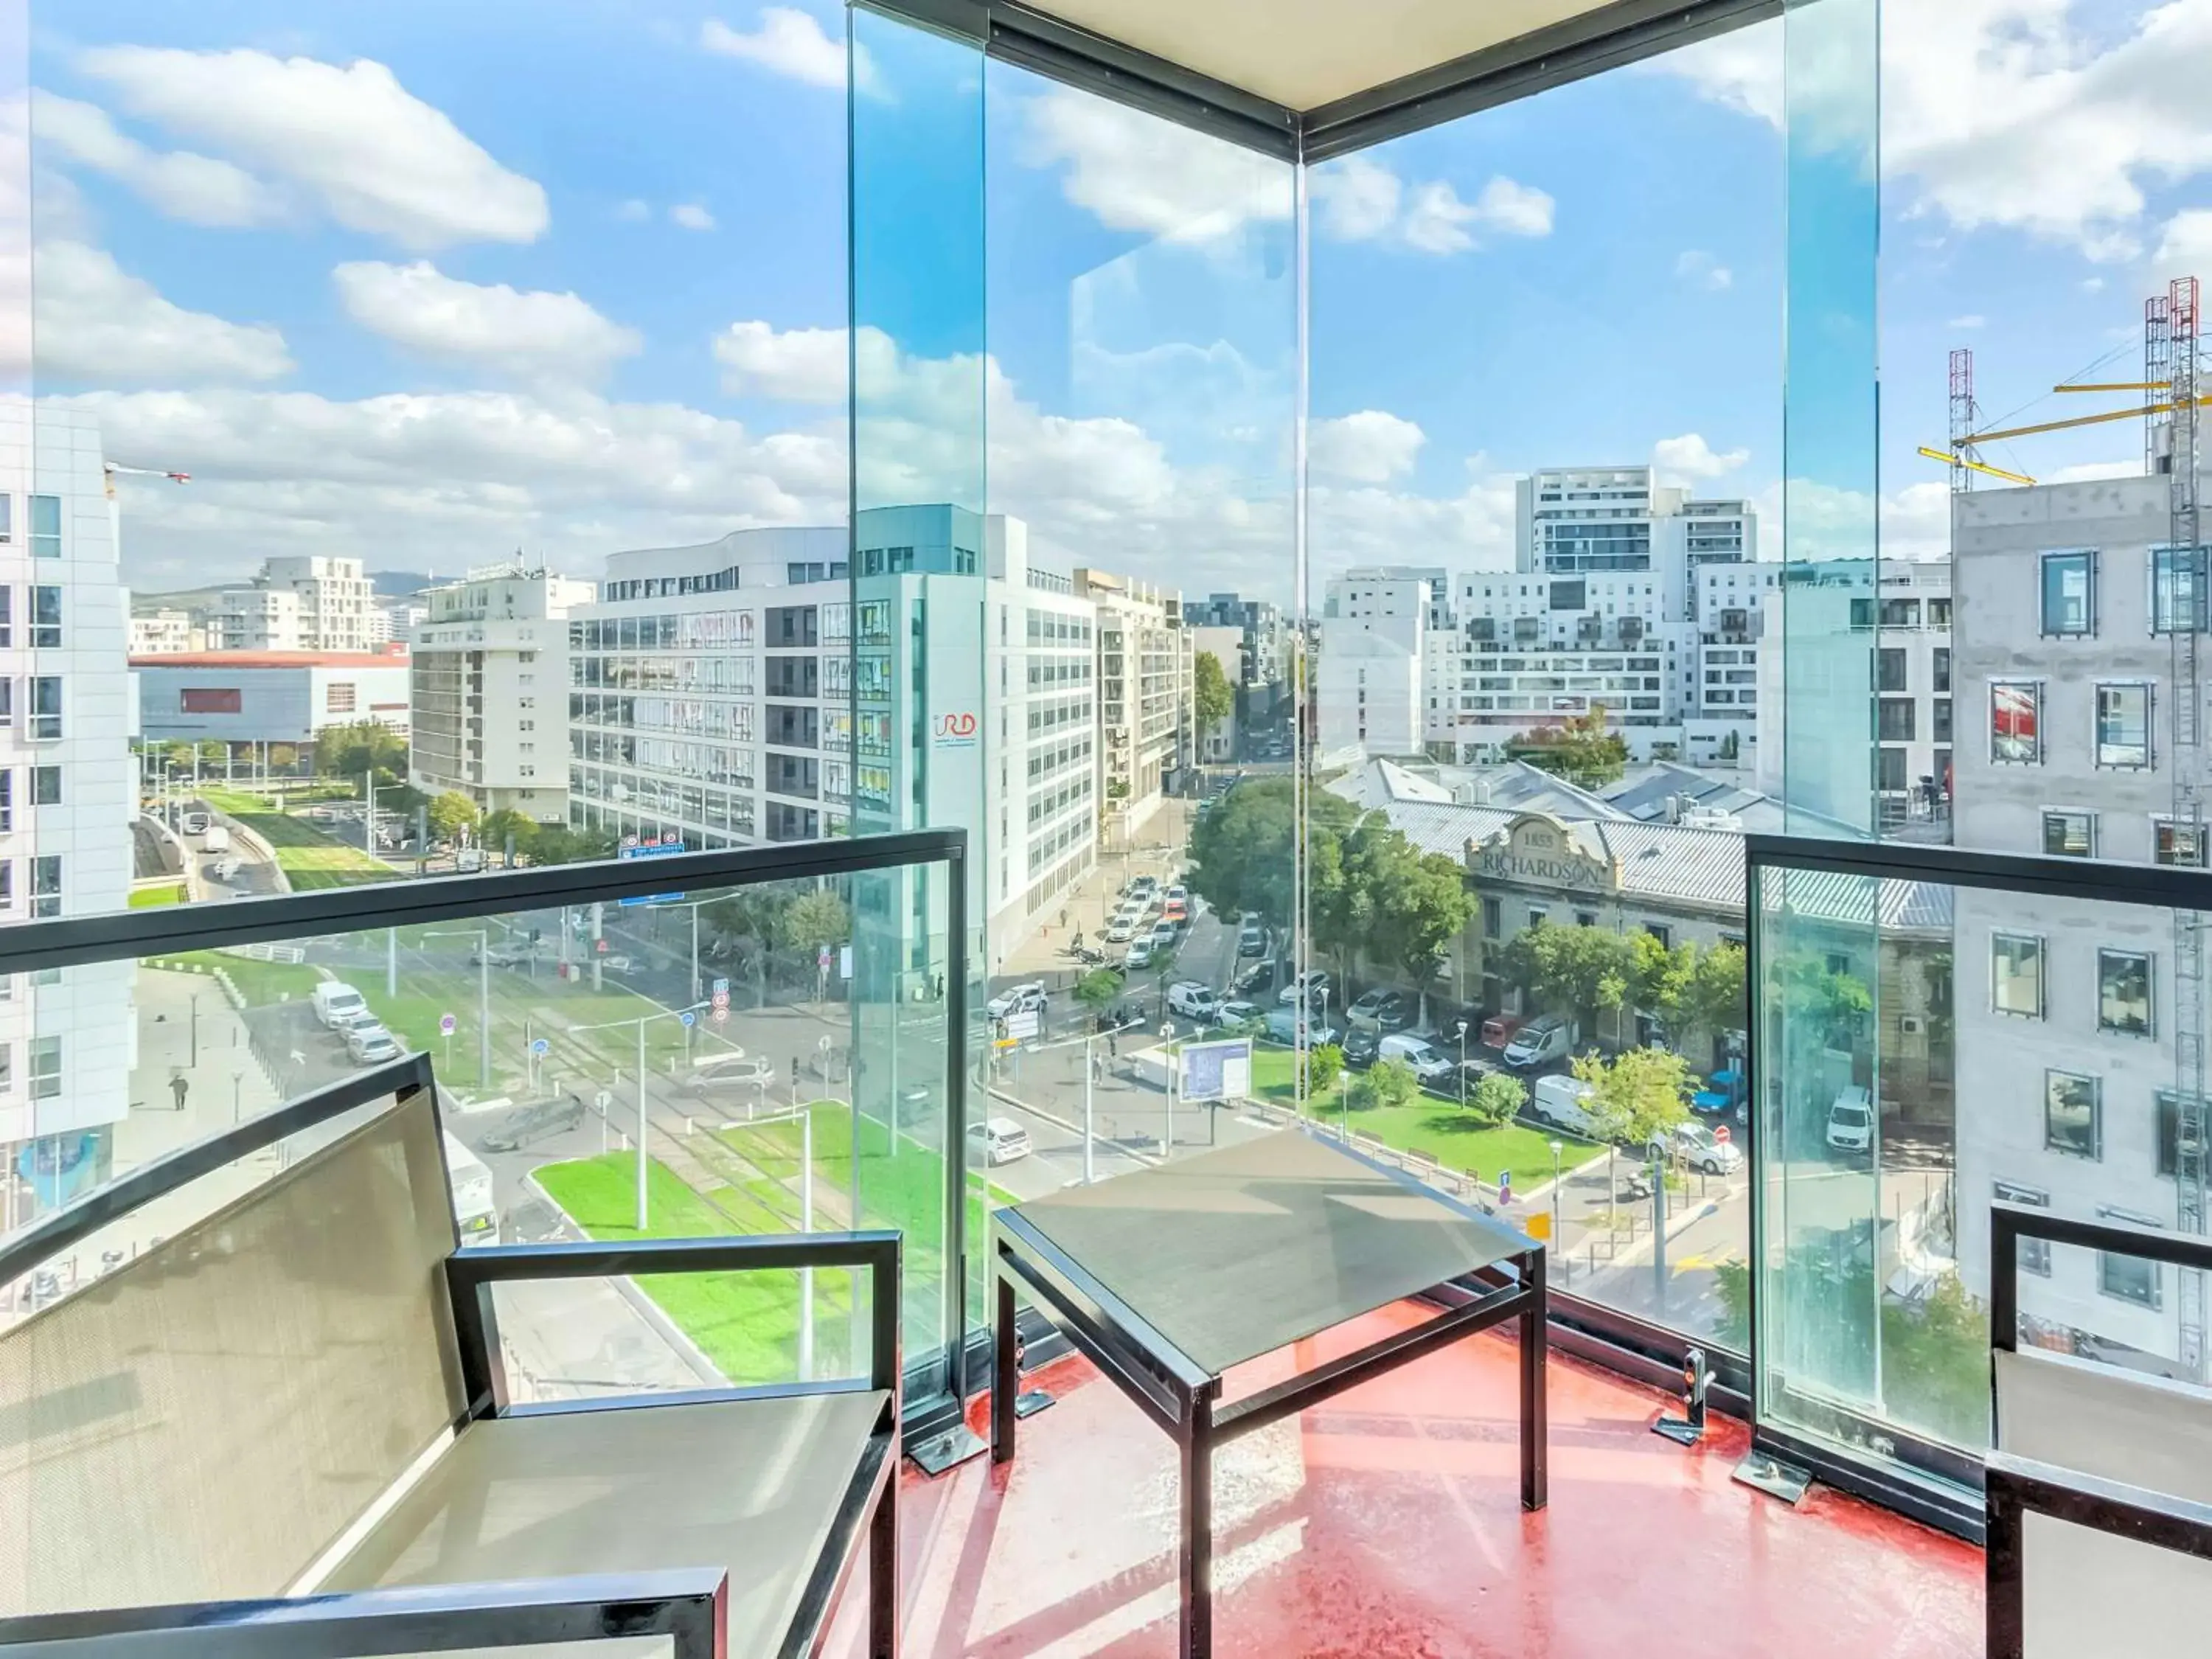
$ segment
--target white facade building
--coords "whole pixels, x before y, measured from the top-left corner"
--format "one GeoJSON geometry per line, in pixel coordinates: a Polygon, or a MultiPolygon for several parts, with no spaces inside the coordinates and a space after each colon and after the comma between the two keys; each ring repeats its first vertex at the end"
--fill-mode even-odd
{"type": "Polygon", "coordinates": [[[306,648],[298,596],[291,591],[256,586],[222,592],[210,619],[215,637],[213,649],[237,652],[297,652],[306,648]]]}
{"type": "Polygon", "coordinates": [[[269,558],[252,587],[224,591],[214,618],[217,649],[256,651],[293,650],[361,653],[384,642],[374,635],[371,619],[376,611],[372,586],[357,558],[318,556],[290,556],[269,558]]]}
{"type": "Polygon", "coordinates": [[[1444,640],[1450,626],[1449,580],[1441,568],[1357,568],[1326,584],[1316,670],[1317,751],[1325,764],[1340,764],[1366,757],[1405,757],[1423,755],[1431,732],[1430,709],[1442,696],[1443,665],[1454,658],[1444,640]]]}
{"type": "Polygon", "coordinates": [[[190,613],[181,610],[165,609],[142,614],[133,612],[128,618],[127,647],[130,656],[173,654],[204,648],[204,631],[194,625],[190,613]]]}
{"type": "Polygon", "coordinates": [[[410,775],[414,787],[434,794],[452,790],[465,794],[485,813],[513,809],[540,822],[565,823],[568,817],[568,614],[597,599],[596,584],[536,570],[500,565],[471,573],[461,581],[427,591],[427,614],[412,647],[410,775]]]}
{"type": "Polygon", "coordinates": [[[702,545],[614,554],[599,601],[570,612],[570,820],[583,829],[706,847],[817,839],[898,823],[969,823],[980,795],[985,813],[971,865],[994,965],[1056,912],[1056,901],[1095,866],[1098,833],[1097,608],[1076,594],[1073,577],[1031,565],[1023,523],[938,506],[877,509],[863,514],[858,610],[848,568],[852,538],[841,527],[747,530],[702,545]],[[981,657],[981,709],[930,709],[948,729],[916,754],[908,690],[928,666],[981,657]]]}
{"type": "Polygon", "coordinates": [[[1194,721],[1195,759],[1204,764],[1220,764],[1233,759],[1237,750],[1237,718],[1235,696],[1240,685],[1246,631],[1240,627],[1205,625],[1192,627],[1194,721]],[[1199,731],[1195,710],[1197,658],[1210,655],[1222,672],[1224,682],[1231,690],[1231,712],[1199,731]]]}
{"type": "Polygon", "coordinates": [[[1095,670],[1099,757],[1097,774],[1102,807],[1101,832],[1125,836],[1158,809],[1179,769],[1192,761],[1195,747],[1190,705],[1194,645],[1183,623],[1180,592],[1097,569],[1078,568],[1073,573],[1073,595],[1096,606],[1097,634],[1095,670]]]}
{"type": "MultiPolygon", "coordinates": [[[[125,904],[132,876],[131,826],[137,804],[129,742],[130,690],[125,665],[127,602],[118,580],[117,511],[106,491],[100,432],[94,416],[9,400],[0,405],[0,589],[7,602],[0,633],[0,921],[118,910],[125,904]]],[[[21,1219],[22,1194],[46,1207],[105,1177],[112,1156],[112,1128],[126,1115],[137,1048],[133,963],[68,967],[50,982],[0,980],[0,1164],[20,1181],[1,1181],[0,1227],[21,1219]]]]}
{"type": "Polygon", "coordinates": [[[410,719],[410,661],[404,647],[372,653],[216,652],[172,654],[131,659],[130,666],[137,683],[138,734],[149,744],[182,741],[311,745],[324,728],[374,721],[404,735],[410,719]]]}

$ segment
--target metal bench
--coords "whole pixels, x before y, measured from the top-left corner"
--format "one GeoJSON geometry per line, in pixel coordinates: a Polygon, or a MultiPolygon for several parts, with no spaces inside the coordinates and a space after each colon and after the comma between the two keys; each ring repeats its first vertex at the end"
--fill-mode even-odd
{"type": "Polygon", "coordinates": [[[898,1456],[900,1237],[891,1231],[459,1248],[429,1063],[416,1055],[294,1103],[137,1170],[0,1247],[0,1285],[211,1173],[284,1142],[289,1166],[0,1334],[0,1644],[47,1659],[413,1654],[599,1642],[562,1655],[814,1655],[866,1533],[870,1655],[896,1654],[895,1472],[898,1456]],[[872,1337],[867,1378],[544,1404],[509,1401],[492,1297],[495,1285],[559,1277],[799,1269],[807,1267],[867,1273],[872,1337]]]}

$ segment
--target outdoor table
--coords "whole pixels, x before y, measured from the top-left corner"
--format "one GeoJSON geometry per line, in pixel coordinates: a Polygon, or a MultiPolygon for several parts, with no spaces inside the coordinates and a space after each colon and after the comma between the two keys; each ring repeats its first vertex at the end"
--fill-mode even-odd
{"type": "Polygon", "coordinates": [[[1546,1504],[1546,1255],[1539,1241],[1334,1141],[1289,1129],[996,1211],[993,1252],[997,1331],[992,1406],[994,1462],[1013,1457],[1017,1425],[1016,1293],[1024,1288],[1085,1355],[1178,1443],[1181,1463],[1181,1656],[1191,1659],[1211,1654],[1211,1450],[1460,1338],[1517,1317],[1520,1322],[1521,1498],[1529,1510],[1546,1504]],[[1220,1397],[1224,1372],[1412,1296],[1435,1291],[1444,1310],[1420,1323],[1225,1405],[1220,1397]]]}

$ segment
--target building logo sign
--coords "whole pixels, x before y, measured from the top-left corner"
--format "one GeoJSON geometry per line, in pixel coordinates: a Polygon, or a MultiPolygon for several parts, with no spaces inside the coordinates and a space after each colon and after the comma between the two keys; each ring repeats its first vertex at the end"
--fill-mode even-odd
{"type": "Polygon", "coordinates": [[[951,711],[938,715],[934,726],[934,747],[939,750],[971,750],[977,747],[978,719],[972,711],[951,711]]]}
{"type": "Polygon", "coordinates": [[[1566,889],[1610,890],[1617,885],[1608,862],[1581,854],[1571,837],[1557,826],[1529,822],[1517,826],[1483,848],[1475,855],[1474,872],[1479,878],[1536,884],[1566,889]]]}

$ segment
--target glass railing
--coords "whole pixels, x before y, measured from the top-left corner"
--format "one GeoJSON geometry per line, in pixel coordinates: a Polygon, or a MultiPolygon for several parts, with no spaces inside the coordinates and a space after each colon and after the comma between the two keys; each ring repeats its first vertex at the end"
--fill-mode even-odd
{"type": "MultiPolygon", "coordinates": [[[[2200,1236],[2207,1230],[2204,1042],[2208,1015],[2203,915],[2212,910],[2212,874],[2204,871],[1753,836],[1755,1158],[1751,1310],[1760,1431],[1909,1484],[1972,1492],[1990,1441],[1990,1206],[2002,1201],[2069,1219],[2200,1236]]],[[[2031,1240],[2022,1245],[2018,1282],[2019,1344],[2162,1382],[2196,1397],[2207,1383],[2206,1293],[2202,1271],[2031,1240]]]]}
{"type": "MultiPolygon", "coordinates": [[[[799,847],[617,861],[58,921],[0,933],[0,1237],[17,1232],[162,1158],[313,1091],[410,1052],[427,1054],[437,1081],[459,1226],[466,1244],[897,1228],[905,1237],[903,1343],[915,1399],[945,1394],[963,1319],[957,1261],[982,1223],[957,1203],[960,1129],[964,836],[932,831],[799,847]]],[[[501,1326],[518,1395],[536,1400],[845,1375],[867,1335],[850,1275],[797,1273],[502,1286],[501,1326]]],[[[291,1144],[148,1207],[0,1290],[0,1328],[86,1288],[143,1249],[283,1168],[291,1144]]]]}

